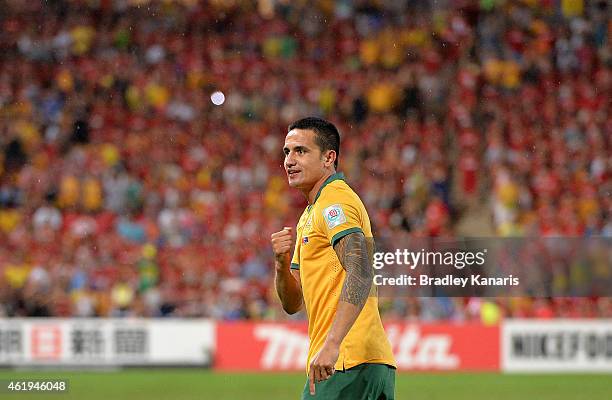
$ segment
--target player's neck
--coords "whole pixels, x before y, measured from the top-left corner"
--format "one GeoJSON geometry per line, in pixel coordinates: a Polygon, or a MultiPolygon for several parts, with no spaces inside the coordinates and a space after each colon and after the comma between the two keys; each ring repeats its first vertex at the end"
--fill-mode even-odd
{"type": "Polygon", "coordinates": [[[335,171],[329,171],[324,175],[323,175],[321,179],[318,180],[308,193],[304,193],[307,199],[309,204],[312,205],[315,201],[316,197],[324,183],[326,182],[329,177],[335,173],[335,171]]]}

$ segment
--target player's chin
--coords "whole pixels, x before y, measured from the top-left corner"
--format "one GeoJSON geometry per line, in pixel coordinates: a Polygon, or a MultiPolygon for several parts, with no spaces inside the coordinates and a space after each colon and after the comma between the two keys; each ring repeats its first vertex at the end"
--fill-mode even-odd
{"type": "Polygon", "coordinates": [[[300,184],[300,182],[298,179],[290,177],[288,177],[288,183],[290,187],[295,188],[299,188],[300,184]]]}
{"type": "Polygon", "coordinates": [[[298,174],[294,174],[292,175],[288,175],[288,178],[287,176],[289,186],[293,188],[296,188],[300,186],[301,181],[296,175],[298,174]]]}

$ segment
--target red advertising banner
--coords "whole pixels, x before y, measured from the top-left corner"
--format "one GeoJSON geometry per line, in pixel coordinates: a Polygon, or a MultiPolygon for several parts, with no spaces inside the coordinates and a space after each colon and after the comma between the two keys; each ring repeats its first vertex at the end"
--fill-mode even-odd
{"type": "MultiPolygon", "coordinates": [[[[497,326],[489,327],[476,324],[426,324],[390,323],[385,326],[400,371],[498,371],[500,367],[500,332],[497,326]]],[[[304,371],[306,362],[308,348],[307,323],[251,323],[247,322],[225,323],[217,323],[215,365],[217,370],[262,371],[304,371]]]]}

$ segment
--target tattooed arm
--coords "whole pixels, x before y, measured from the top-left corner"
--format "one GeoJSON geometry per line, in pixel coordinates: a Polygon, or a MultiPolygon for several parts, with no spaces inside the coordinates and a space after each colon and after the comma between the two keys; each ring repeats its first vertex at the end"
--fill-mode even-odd
{"type": "Polygon", "coordinates": [[[366,239],[363,233],[359,232],[347,235],[339,240],[334,247],[340,261],[346,273],[334,321],[330,330],[327,340],[339,345],[342,341],[350,329],[360,313],[370,293],[372,285],[373,273],[368,254],[366,239]]]}
{"type": "Polygon", "coordinates": [[[339,346],[355,322],[367,300],[372,286],[373,273],[368,254],[366,239],[362,232],[347,234],[335,244],[334,248],[343,267],[346,271],[346,274],[333,322],[323,347],[311,360],[309,377],[311,394],[314,394],[314,383],[327,379],[335,372],[334,367],[339,355],[339,346]]]}

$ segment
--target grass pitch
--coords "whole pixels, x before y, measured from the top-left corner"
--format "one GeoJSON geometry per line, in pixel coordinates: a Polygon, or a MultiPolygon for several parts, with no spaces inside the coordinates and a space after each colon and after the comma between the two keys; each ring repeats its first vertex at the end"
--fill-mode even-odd
{"type": "MultiPolygon", "coordinates": [[[[8,380],[39,379],[68,379],[70,391],[66,394],[8,394],[4,391],[0,392],[0,398],[17,400],[34,399],[62,399],[141,400],[163,399],[171,400],[194,399],[229,400],[272,400],[299,399],[305,380],[305,375],[297,373],[222,373],[196,369],[128,369],[116,371],[23,371],[0,370],[0,379],[4,385],[8,380]]],[[[530,399],[547,400],[612,400],[612,376],[604,374],[546,374],[532,375],[481,373],[442,373],[436,374],[414,373],[398,373],[396,380],[396,395],[398,400],[526,400],[530,399]]]]}

